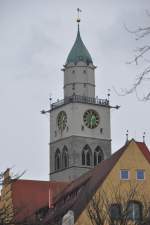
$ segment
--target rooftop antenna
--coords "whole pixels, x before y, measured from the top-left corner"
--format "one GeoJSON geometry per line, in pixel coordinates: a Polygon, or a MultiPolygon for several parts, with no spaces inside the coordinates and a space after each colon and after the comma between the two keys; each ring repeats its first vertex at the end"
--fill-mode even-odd
{"type": "Polygon", "coordinates": [[[127,129],[126,134],[126,143],[128,143],[128,141],[129,131],[127,129]]]}
{"type": "Polygon", "coordinates": [[[145,140],[146,132],[143,132],[143,143],[145,143],[145,140]]]}

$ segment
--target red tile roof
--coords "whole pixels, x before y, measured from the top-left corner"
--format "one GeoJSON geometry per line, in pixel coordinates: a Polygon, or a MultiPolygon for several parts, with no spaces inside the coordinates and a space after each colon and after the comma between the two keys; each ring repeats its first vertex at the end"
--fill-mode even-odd
{"type": "Polygon", "coordinates": [[[17,211],[15,220],[20,221],[27,217],[32,217],[35,212],[39,209],[43,207],[48,206],[49,196],[49,186],[50,188],[56,190],[51,193],[53,193],[53,197],[65,188],[64,187],[69,183],[63,182],[44,181],[26,180],[13,180],[12,187],[12,198],[14,209],[15,210],[17,211]]]}
{"type": "Polygon", "coordinates": [[[136,142],[136,143],[143,154],[149,163],[150,163],[150,152],[148,148],[145,143],[141,142],[136,142]]]}

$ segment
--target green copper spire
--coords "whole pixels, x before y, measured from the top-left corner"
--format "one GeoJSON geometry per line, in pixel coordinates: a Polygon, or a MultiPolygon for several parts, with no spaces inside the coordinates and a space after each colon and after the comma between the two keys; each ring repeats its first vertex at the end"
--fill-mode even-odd
{"type": "Polygon", "coordinates": [[[78,25],[78,30],[76,39],[74,44],[69,54],[67,59],[66,64],[72,63],[76,64],[80,61],[87,63],[85,64],[93,63],[92,60],[91,56],[90,55],[81,38],[80,33],[79,24],[80,20],[79,18],[77,19],[78,25]]]}

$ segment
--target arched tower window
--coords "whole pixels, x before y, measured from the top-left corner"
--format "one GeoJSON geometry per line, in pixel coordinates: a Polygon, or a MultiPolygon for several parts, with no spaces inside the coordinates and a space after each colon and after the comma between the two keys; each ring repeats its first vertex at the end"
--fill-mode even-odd
{"type": "Polygon", "coordinates": [[[59,170],[61,167],[61,154],[59,149],[57,149],[55,153],[55,170],[59,170]]]}
{"type": "Polygon", "coordinates": [[[85,158],[86,156],[85,155],[85,151],[83,149],[82,154],[82,165],[85,165],[85,160],[86,162],[85,158]]]}
{"type": "Polygon", "coordinates": [[[68,168],[69,164],[69,161],[68,150],[66,146],[64,146],[62,154],[62,167],[64,168],[68,168]]]}
{"type": "Polygon", "coordinates": [[[94,166],[98,165],[104,158],[104,156],[103,152],[99,146],[97,146],[94,152],[94,166]]]}
{"type": "Polygon", "coordinates": [[[93,163],[91,162],[92,160],[91,161],[92,157],[91,158],[92,155],[90,147],[87,145],[83,148],[82,155],[82,165],[86,165],[89,166],[93,163]]]}

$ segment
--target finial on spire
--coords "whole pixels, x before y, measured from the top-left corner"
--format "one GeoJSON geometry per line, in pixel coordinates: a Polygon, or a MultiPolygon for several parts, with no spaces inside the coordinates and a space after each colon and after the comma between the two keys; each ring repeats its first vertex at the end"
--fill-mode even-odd
{"type": "Polygon", "coordinates": [[[77,9],[77,15],[78,13],[77,21],[78,25],[79,24],[81,20],[79,14],[81,11],[82,13],[82,10],[78,8],[77,9]]]}
{"type": "Polygon", "coordinates": [[[126,143],[128,143],[128,135],[129,133],[127,129],[126,134],[126,143]]]}
{"type": "Polygon", "coordinates": [[[143,134],[143,143],[145,143],[145,139],[146,133],[145,131],[143,134]]]}

